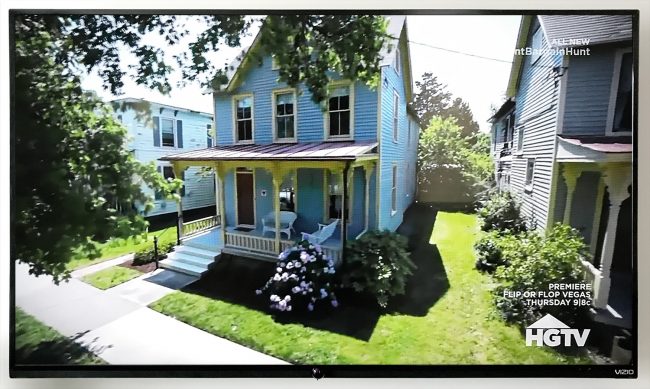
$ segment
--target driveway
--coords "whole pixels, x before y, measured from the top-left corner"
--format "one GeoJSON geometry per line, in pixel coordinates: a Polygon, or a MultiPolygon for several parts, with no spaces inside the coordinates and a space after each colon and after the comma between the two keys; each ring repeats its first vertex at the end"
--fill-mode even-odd
{"type": "Polygon", "coordinates": [[[286,364],[286,362],[213,335],[149,309],[146,305],[175,290],[163,285],[174,285],[175,274],[168,271],[157,271],[155,275],[148,274],[103,292],[74,278],[57,286],[46,276],[36,277],[29,275],[25,265],[16,264],[16,304],[29,314],[68,337],[72,337],[111,364],[286,364]],[[147,281],[150,276],[156,283],[147,281]]]}

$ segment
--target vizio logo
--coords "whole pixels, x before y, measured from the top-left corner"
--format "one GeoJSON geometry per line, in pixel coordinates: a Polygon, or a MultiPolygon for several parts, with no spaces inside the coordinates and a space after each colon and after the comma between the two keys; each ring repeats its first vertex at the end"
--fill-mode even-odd
{"type": "Polygon", "coordinates": [[[567,346],[572,346],[574,341],[577,346],[581,347],[585,345],[590,329],[585,329],[581,331],[577,329],[572,329],[562,322],[551,315],[548,314],[526,328],[526,346],[531,346],[534,344],[537,346],[545,346],[554,347],[562,345],[567,346]]]}

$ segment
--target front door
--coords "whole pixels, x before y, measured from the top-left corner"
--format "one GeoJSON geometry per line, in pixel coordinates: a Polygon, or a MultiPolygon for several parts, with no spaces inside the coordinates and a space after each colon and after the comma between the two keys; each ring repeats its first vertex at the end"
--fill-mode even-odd
{"type": "Polygon", "coordinates": [[[255,222],[254,217],[254,180],[252,171],[238,171],[236,176],[237,188],[237,225],[254,226],[255,222]]]}

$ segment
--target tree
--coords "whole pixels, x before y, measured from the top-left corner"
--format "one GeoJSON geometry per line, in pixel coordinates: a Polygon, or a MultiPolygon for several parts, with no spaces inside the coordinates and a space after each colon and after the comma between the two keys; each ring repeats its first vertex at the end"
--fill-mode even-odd
{"type": "MultiPolygon", "coordinates": [[[[150,205],[151,199],[141,192],[139,179],[168,196],[174,196],[181,184],[179,180],[165,182],[152,165],[142,165],[124,148],[125,129],[113,119],[113,111],[95,96],[82,90],[80,76],[87,72],[98,72],[105,87],[114,94],[120,94],[126,76],[138,83],[166,94],[172,89],[168,76],[177,67],[182,73],[184,82],[199,81],[205,86],[216,86],[223,83],[227,68],[218,69],[206,59],[206,52],[218,50],[221,44],[238,47],[242,36],[248,32],[254,20],[240,15],[220,15],[181,17],[170,15],[42,15],[14,14],[15,42],[14,129],[15,180],[12,185],[14,258],[29,265],[31,273],[52,275],[56,282],[69,276],[64,265],[76,254],[92,257],[99,254],[94,241],[128,236],[143,230],[145,222],[132,206],[136,201],[150,205]],[[175,65],[165,62],[164,48],[148,45],[143,38],[149,33],[162,35],[169,46],[177,45],[188,32],[185,25],[192,22],[202,22],[206,28],[189,46],[189,51],[177,57],[175,65]],[[138,58],[137,65],[126,68],[119,57],[119,47],[125,47],[138,58]]],[[[327,94],[327,70],[336,70],[348,78],[376,85],[379,71],[379,53],[386,40],[386,21],[379,16],[333,15],[309,16],[273,15],[262,24],[261,51],[275,55],[280,67],[280,78],[294,86],[303,81],[315,101],[323,101],[327,94]]],[[[143,112],[147,107],[133,107],[143,112]]]]}
{"type": "Polygon", "coordinates": [[[489,137],[485,134],[477,134],[472,137],[465,137],[461,128],[453,117],[443,118],[437,116],[432,118],[427,128],[422,132],[418,148],[418,154],[419,170],[418,179],[423,191],[436,186],[460,185],[465,188],[462,192],[466,194],[466,199],[456,199],[457,202],[474,200],[473,196],[488,187],[492,177],[492,164],[489,153],[489,137]],[[488,151],[484,150],[487,138],[488,151]]]}
{"type": "Polygon", "coordinates": [[[458,97],[452,100],[452,94],[446,90],[446,85],[441,84],[435,75],[428,72],[423,74],[422,81],[415,81],[418,92],[414,97],[412,105],[422,123],[428,125],[432,118],[437,116],[443,118],[456,118],[458,126],[461,128],[461,134],[466,137],[470,137],[479,132],[478,123],[474,120],[472,112],[467,103],[458,97]]]}

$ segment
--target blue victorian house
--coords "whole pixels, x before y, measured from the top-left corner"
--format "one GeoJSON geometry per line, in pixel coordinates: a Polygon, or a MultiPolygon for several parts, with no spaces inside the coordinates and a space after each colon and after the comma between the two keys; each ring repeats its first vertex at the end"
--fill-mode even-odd
{"type": "Polygon", "coordinates": [[[170,162],[178,177],[188,167],[205,166],[213,168],[217,174],[217,216],[183,224],[181,206],[179,216],[182,245],[162,264],[166,267],[192,274],[201,274],[223,253],[262,259],[275,260],[280,252],[302,238],[321,245],[330,258],[340,262],[344,241],[357,239],[369,230],[396,230],[402,221],[404,211],[414,201],[416,185],[416,161],[419,126],[416,116],[406,107],[413,93],[405,16],[390,16],[388,31],[396,39],[382,51],[380,82],[376,89],[332,75],[325,107],[314,103],[308,90],[303,86],[292,88],[278,80],[278,71],[271,56],[260,53],[259,35],[232,69],[228,82],[213,93],[214,107],[215,143],[212,147],[164,156],[160,160],[170,162]]]}

